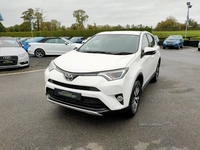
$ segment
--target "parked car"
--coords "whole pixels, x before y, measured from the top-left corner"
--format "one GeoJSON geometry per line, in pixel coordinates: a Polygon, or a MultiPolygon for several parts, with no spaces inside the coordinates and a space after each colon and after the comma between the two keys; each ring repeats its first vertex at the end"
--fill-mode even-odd
{"type": "Polygon", "coordinates": [[[28,51],[28,46],[30,42],[31,42],[31,43],[40,41],[40,40],[44,38],[42,37],[33,37],[35,38],[31,38],[27,40],[21,42],[23,48],[27,51],[28,51]]]}
{"type": "Polygon", "coordinates": [[[82,45],[83,44],[88,41],[91,37],[88,37],[88,38],[82,41],[82,45]]]}
{"type": "Polygon", "coordinates": [[[70,40],[70,37],[66,36],[65,37],[61,37],[59,38],[63,38],[69,40],[70,40]]]}
{"type": "Polygon", "coordinates": [[[157,35],[154,35],[155,40],[157,43],[158,44],[159,43],[159,39],[157,35]]]}
{"type": "Polygon", "coordinates": [[[83,37],[72,37],[70,40],[71,42],[76,43],[82,43],[83,39],[84,40],[86,39],[83,37]]]}
{"type": "Polygon", "coordinates": [[[166,39],[164,40],[163,45],[163,49],[166,49],[167,47],[171,48],[175,48],[178,49],[183,48],[184,44],[184,40],[182,36],[183,35],[171,35],[166,39]]]}
{"type": "Polygon", "coordinates": [[[198,47],[198,51],[200,51],[200,42],[199,40],[198,47]]]}
{"type": "Polygon", "coordinates": [[[25,37],[23,38],[19,38],[19,42],[21,43],[31,38],[25,37]]]}
{"type": "Polygon", "coordinates": [[[21,46],[21,45],[17,40],[16,38],[4,38],[0,37],[0,69],[18,68],[19,67],[29,67],[29,57],[28,55],[21,46]]]}
{"type": "Polygon", "coordinates": [[[110,112],[121,111],[125,111],[127,116],[132,117],[137,113],[140,100],[140,95],[145,87],[150,81],[155,82],[157,81],[159,75],[159,71],[161,60],[160,48],[157,44],[152,34],[145,31],[113,31],[111,32],[105,32],[99,33],[92,37],[89,41],[82,45],[79,49],[71,51],[53,60],[45,71],[45,86],[47,98],[48,101],[68,108],[94,115],[103,115],[110,112]]]}
{"type": "Polygon", "coordinates": [[[72,43],[72,42],[63,38],[51,37],[46,37],[48,38],[44,38],[38,42],[34,43],[29,43],[28,53],[31,55],[34,55],[39,58],[44,57],[46,55],[61,55],[72,50],[81,46],[81,44],[76,43],[72,43]]]}

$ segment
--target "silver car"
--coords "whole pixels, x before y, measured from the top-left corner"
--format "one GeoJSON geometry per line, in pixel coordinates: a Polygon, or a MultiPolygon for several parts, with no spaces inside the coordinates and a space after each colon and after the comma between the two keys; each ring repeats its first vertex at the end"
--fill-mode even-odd
{"type": "Polygon", "coordinates": [[[0,69],[18,68],[19,67],[29,67],[29,56],[27,52],[23,49],[21,45],[16,39],[17,38],[5,37],[0,37],[0,69]]]}

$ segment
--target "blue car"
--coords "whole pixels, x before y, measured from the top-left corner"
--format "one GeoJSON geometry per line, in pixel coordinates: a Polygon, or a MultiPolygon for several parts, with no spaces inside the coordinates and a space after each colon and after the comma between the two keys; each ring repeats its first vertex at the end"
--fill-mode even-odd
{"type": "Polygon", "coordinates": [[[178,49],[183,48],[184,44],[184,41],[182,35],[171,35],[166,39],[164,40],[163,45],[163,49],[166,49],[167,47],[170,48],[174,48],[178,49]]]}
{"type": "Polygon", "coordinates": [[[28,51],[29,43],[39,42],[42,38],[43,40],[43,37],[34,37],[36,38],[31,38],[25,41],[21,42],[23,48],[27,51],[28,51]]]}
{"type": "Polygon", "coordinates": [[[76,43],[82,43],[83,39],[84,40],[86,39],[83,37],[72,37],[70,40],[71,42],[76,43]]]}

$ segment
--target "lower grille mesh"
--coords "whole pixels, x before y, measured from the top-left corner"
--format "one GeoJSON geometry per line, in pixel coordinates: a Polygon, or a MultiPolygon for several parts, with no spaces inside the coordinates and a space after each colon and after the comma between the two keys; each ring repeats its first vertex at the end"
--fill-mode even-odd
{"type": "Polygon", "coordinates": [[[55,95],[54,90],[49,88],[46,88],[46,93],[49,97],[52,100],[56,102],[68,105],[73,106],[80,108],[81,108],[94,111],[98,111],[109,110],[107,106],[98,99],[96,98],[87,97],[81,96],[81,100],[77,100],[70,98],[62,96],[59,96],[55,95]]]}

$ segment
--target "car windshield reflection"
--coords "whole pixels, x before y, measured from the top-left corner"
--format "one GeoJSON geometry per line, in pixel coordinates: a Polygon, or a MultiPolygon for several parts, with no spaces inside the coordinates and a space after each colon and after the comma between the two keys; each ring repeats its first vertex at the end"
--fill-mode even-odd
{"type": "Polygon", "coordinates": [[[79,49],[80,52],[94,53],[109,54],[116,54],[123,55],[132,54],[136,52],[137,52],[138,48],[139,38],[137,35],[132,35],[114,34],[115,35],[107,34],[103,35],[97,35],[92,38],[79,49]]]}
{"type": "Polygon", "coordinates": [[[15,40],[9,39],[3,39],[5,40],[0,40],[0,47],[20,47],[19,43],[15,40]]]}

